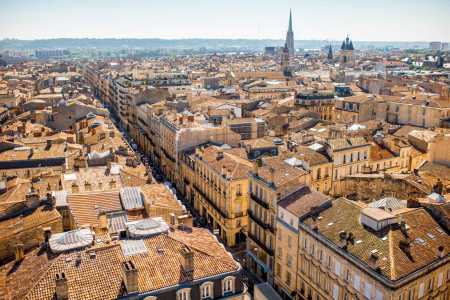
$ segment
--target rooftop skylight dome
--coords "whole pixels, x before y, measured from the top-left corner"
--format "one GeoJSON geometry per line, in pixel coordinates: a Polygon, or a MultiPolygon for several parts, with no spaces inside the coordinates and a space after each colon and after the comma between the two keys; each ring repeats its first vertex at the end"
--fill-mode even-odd
{"type": "Polygon", "coordinates": [[[59,253],[72,250],[86,247],[92,244],[94,238],[94,234],[88,229],[82,228],[84,229],[79,229],[61,233],[54,234],[50,237],[49,242],[50,248],[53,253],[59,253]]]}
{"type": "Polygon", "coordinates": [[[161,233],[165,233],[169,231],[169,226],[164,222],[162,218],[158,217],[159,218],[148,218],[141,220],[127,223],[127,229],[128,233],[131,238],[142,238],[157,235],[161,233]]]}

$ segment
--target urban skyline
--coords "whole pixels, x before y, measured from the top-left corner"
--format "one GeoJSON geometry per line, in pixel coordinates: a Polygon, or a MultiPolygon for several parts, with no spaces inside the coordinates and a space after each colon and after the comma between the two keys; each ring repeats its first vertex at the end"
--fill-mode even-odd
{"type": "Polygon", "coordinates": [[[97,1],[93,2],[81,1],[75,2],[42,0],[38,4],[25,0],[18,1],[3,1],[0,16],[0,38],[34,39],[57,38],[162,38],[166,39],[189,38],[232,38],[271,39],[281,37],[287,25],[286,13],[292,8],[294,27],[297,39],[306,40],[310,39],[339,40],[348,33],[356,40],[375,41],[450,41],[450,6],[447,1],[435,0],[425,2],[419,1],[396,1],[392,3],[385,0],[374,3],[361,3],[361,1],[348,0],[337,3],[323,0],[312,2],[284,1],[275,4],[268,1],[247,1],[243,3],[234,1],[218,2],[201,1],[194,6],[178,1],[171,1],[170,6],[156,2],[134,1],[132,6],[128,3],[97,1]],[[257,5],[259,9],[252,9],[257,5]]]}

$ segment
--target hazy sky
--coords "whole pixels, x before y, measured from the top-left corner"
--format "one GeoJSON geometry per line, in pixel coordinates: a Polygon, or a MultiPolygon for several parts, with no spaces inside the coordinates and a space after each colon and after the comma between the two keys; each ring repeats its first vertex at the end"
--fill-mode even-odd
{"type": "Polygon", "coordinates": [[[355,40],[386,41],[424,41],[441,40],[450,41],[450,0],[263,0],[120,0],[0,0],[0,38],[19,38],[24,39],[70,37],[118,37],[155,38],[267,38],[284,39],[288,21],[289,8],[293,9],[293,26],[296,39],[342,39],[348,34],[355,40]]]}

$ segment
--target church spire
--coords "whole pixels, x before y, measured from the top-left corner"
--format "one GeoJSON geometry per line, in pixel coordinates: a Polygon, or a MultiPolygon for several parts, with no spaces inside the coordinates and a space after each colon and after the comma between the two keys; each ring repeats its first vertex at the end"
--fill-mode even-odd
{"type": "Polygon", "coordinates": [[[292,32],[293,31],[292,28],[292,10],[290,9],[289,21],[289,25],[288,32],[292,32]]]}
{"type": "Polygon", "coordinates": [[[289,24],[287,33],[286,38],[286,44],[289,51],[289,56],[294,56],[295,52],[294,43],[294,35],[292,27],[292,10],[290,10],[289,19],[289,24]]]}

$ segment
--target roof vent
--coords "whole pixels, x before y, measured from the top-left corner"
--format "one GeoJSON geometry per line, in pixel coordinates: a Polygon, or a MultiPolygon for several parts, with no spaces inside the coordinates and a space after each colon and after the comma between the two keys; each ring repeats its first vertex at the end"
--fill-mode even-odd
{"type": "Polygon", "coordinates": [[[65,300],[69,298],[69,293],[67,280],[64,272],[61,273],[57,273],[56,276],[55,283],[55,287],[56,299],[59,300],[65,300]]]}
{"type": "Polygon", "coordinates": [[[444,246],[439,246],[438,249],[438,256],[439,258],[443,258],[445,255],[445,251],[443,250],[445,250],[444,246]]]}
{"type": "Polygon", "coordinates": [[[194,267],[193,257],[193,253],[191,249],[188,247],[186,246],[181,249],[181,253],[183,257],[182,261],[182,265],[184,272],[188,273],[193,271],[194,267]]]}

